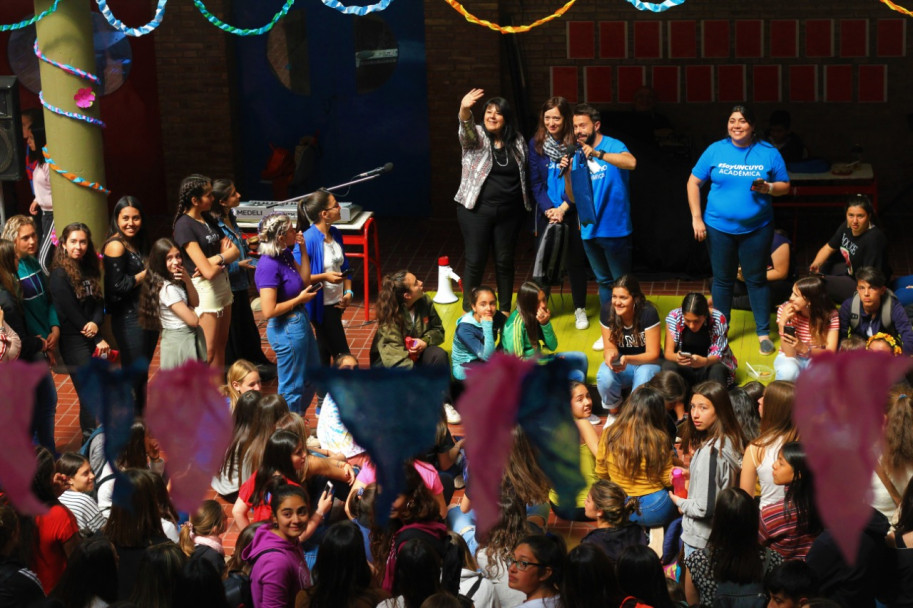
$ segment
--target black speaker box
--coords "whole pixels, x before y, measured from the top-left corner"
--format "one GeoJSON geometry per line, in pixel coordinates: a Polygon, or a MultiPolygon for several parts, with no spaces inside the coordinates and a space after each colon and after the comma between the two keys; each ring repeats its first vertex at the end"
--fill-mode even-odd
{"type": "Polygon", "coordinates": [[[25,178],[24,155],[24,148],[19,101],[18,82],[16,76],[0,76],[0,180],[7,181],[16,181],[25,178]]]}

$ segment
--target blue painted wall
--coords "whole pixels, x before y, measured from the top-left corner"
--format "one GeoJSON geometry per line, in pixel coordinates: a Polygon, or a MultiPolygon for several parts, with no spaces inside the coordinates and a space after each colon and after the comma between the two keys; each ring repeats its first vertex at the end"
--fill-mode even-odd
{"type": "MultiPolygon", "coordinates": [[[[310,78],[310,95],[291,92],[277,78],[267,59],[268,36],[244,38],[235,36],[239,125],[244,193],[244,200],[272,200],[272,187],[259,178],[270,154],[269,143],[293,150],[300,137],[319,133],[319,156],[309,186],[329,186],[348,181],[354,175],[393,162],[395,170],[374,180],[353,186],[349,195],[340,195],[339,200],[352,201],[383,216],[428,216],[430,212],[430,174],[423,3],[401,0],[375,15],[385,21],[397,40],[398,60],[390,78],[376,90],[358,95],[356,88],[353,18],[332,10],[316,0],[304,0],[289,15],[304,11],[310,78]]],[[[238,2],[232,23],[240,27],[256,27],[267,22],[280,6],[279,1],[238,2]]]]}

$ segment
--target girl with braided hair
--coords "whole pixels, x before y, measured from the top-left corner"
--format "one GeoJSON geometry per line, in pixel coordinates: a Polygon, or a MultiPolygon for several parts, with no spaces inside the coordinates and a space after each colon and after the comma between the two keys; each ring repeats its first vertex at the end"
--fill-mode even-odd
{"type": "Polygon", "coordinates": [[[214,199],[211,180],[203,175],[193,174],[183,180],[180,187],[178,207],[173,226],[174,238],[182,253],[185,267],[200,298],[196,311],[206,340],[207,360],[212,367],[224,371],[225,353],[231,316],[232,294],[226,266],[240,257],[240,251],[228,238],[224,237],[216,221],[209,215],[214,199]]]}

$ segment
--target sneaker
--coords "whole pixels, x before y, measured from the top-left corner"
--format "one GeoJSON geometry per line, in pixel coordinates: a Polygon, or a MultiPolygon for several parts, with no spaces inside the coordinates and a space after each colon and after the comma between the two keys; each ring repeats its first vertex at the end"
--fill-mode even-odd
{"type": "Polygon", "coordinates": [[[456,425],[461,423],[462,421],[460,414],[455,409],[452,404],[446,403],[445,402],[444,407],[446,418],[447,423],[456,425]]]}
{"type": "Polygon", "coordinates": [[[587,317],[585,308],[576,308],[575,311],[575,325],[576,329],[581,330],[588,329],[589,323],[587,317]]]}
{"type": "Polygon", "coordinates": [[[593,351],[603,351],[604,349],[604,345],[603,338],[599,337],[594,343],[592,347],[593,351]]]}
{"type": "Polygon", "coordinates": [[[760,341],[759,348],[760,354],[764,356],[768,356],[772,355],[776,352],[776,348],[773,343],[770,339],[764,339],[760,341]]]}
{"type": "Polygon", "coordinates": [[[592,415],[589,418],[589,422],[594,425],[597,425],[601,423],[601,419],[598,415],[594,414],[590,414],[592,415]]]}
{"type": "Polygon", "coordinates": [[[606,421],[603,427],[605,429],[612,425],[617,419],[617,413],[609,412],[606,417],[606,421]]]}
{"type": "Polygon", "coordinates": [[[465,481],[462,475],[458,475],[454,477],[454,488],[457,489],[463,489],[465,486],[465,481]]]}

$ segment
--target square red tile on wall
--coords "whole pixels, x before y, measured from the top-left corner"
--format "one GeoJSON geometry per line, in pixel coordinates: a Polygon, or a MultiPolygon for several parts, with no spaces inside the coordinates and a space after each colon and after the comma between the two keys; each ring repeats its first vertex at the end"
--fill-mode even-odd
{"type": "Polygon", "coordinates": [[[883,65],[863,65],[858,67],[858,101],[863,102],[882,103],[887,101],[887,66],[883,65]]]}
{"type": "Polygon", "coordinates": [[[567,57],[570,59],[592,59],[595,55],[595,24],[591,21],[569,21],[567,24],[567,57]]]}
{"type": "Polygon", "coordinates": [[[825,66],[824,79],[824,87],[825,95],[824,100],[827,102],[851,102],[853,99],[853,71],[851,65],[830,65],[825,66]]]}
{"type": "Polygon", "coordinates": [[[877,23],[877,33],[876,52],[879,57],[900,57],[905,56],[905,19],[880,19],[877,23]]]}
{"type": "Polygon", "coordinates": [[[744,65],[722,65],[717,67],[716,79],[717,101],[724,102],[744,102],[747,98],[745,75],[746,71],[744,65]]]}
{"type": "Polygon", "coordinates": [[[798,20],[772,20],[769,24],[770,36],[770,56],[777,58],[793,58],[798,56],[798,20]]]}
{"type": "Polygon", "coordinates": [[[702,47],[702,56],[706,58],[728,58],[730,55],[730,25],[728,21],[711,20],[702,22],[702,35],[701,39],[702,47]]]}
{"type": "Polygon", "coordinates": [[[652,87],[656,93],[657,101],[661,103],[679,103],[681,100],[681,89],[680,85],[681,77],[681,71],[679,66],[654,66],[652,70],[652,87]]]}
{"type": "Polygon", "coordinates": [[[635,91],[639,88],[645,85],[645,66],[620,66],[618,69],[618,101],[622,103],[629,103],[633,101],[635,91]]]}
{"type": "Polygon", "coordinates": [[[833,28],[833,20],[827,19],[820,20],[807,20],[805,24],[806,30],[806,57],[834,57],[833,28]]]}
{"type": "Polygon", "coordinates": [[[814,102],[818,101],[818,88],[817,84],[818,68],[816,65],[799,65],[789,67],[789,100],[792,102],[814,102]]]}
{"type": "Polygon", "coordinates": [[[711,66],[686,66],[685,71],[685,98],[687,103],[705,103],[713,101],[713,72],[711,66]]]}
{"type": "Polygon", "coordinates": [[[638,59],[645,59],[660,58],[662,53],[661,36],[661,24],[657,21],[640,21],[634,23],[634,57],[638,59]]]}
{"type": "Polygon", "coordinates": [[[752,70],[752,80],[753,100],[756,102],[779,102],[782,100],[781,77],[781,65],[755,65],[752,70]]]}
{"type": "Polygon", "coordinates": [[[613,70],[612,66],[586,66],[584,69],[584,98],[587,103],[613,103],[613,88],[612,84],[613,70]]]}
{"type": "Polygon", "coordinates": [[[867,57],[869,53],[869,31],[867,19],[846,19],[840,21],[840,57],[867,57]]]}
{"type": "Polygon", "coordinates": [[[600,58],[616,59],[623,58],[627,58],[628,54],[627,50],[628,46],[627,39],[627,22],[621,21],[603,21],[599,23],[599,38],[600,58]]]}
{"type": "Polygon", "coordinates": [[[578,71],[576,66],[552,66],[550,71],[551,87],[551,96],[558,96],[565,97],[570,103],[576,103],[579,101],[578,86],[578,71]]]}
{"type": "Polygon", "coordinates": [[[668,24],[669,52],[668,56],[673,59],[684,58],[695,58],[697,54],[696,21],[670,21],[668,24]]]}
{"type": "Polygon", "coordinates": [[[735,51],[735,56],[741,58],[758,58],[763,56],[763,22],[760,20],[738,20],[735,25],[736,33],[735,51]]]}

